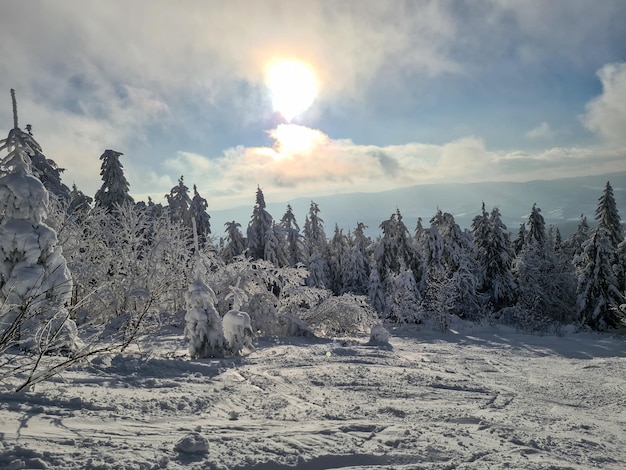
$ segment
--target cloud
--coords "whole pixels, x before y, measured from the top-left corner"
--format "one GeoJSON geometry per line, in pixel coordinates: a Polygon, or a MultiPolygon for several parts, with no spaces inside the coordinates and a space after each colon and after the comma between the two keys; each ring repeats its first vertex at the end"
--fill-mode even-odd
{"type": "Polygon", "coordinates": [[[586,107],[586,112],[582,117],[582,121],[587,128],[611,143],[626,143],[626,63],[614,63],[606,65],[599,70],[597,74],[602,84],[602,94],[588,103],[586,107]]]}
{"type": "Polygon", "coordinates": [[[543,121],[541,124],[525,133],[525,136],[530,139],[536,140],[551,139],[555,136],[550,126],[547,122],[543,121]]]}

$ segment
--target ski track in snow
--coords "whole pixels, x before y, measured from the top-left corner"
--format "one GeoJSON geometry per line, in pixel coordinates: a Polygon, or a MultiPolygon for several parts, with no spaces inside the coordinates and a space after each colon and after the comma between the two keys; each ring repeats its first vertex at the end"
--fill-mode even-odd
{"type": "Polygon", "coordinates": [[[15,394],[9,389],[18,382],[0,385],[0,468],[175,469],[281,470],[295,468],[307,470],[365,468],[374,469],[626,469],[626,344],[623,337],[587,333],[569,334],[564,337],[522,335],[502,327],[466,327],[462,332],[441,334],[407,328],[393,330],[390,345],[368,345],[365,339],[328,340],[289,338],[261,338],[255,351],[242,358],[187,360],[181,336],[162,336],[147,359],[129,355],[100,358],[36,386],[34,391],[15,394]],[[208,453],[188,453],[175,449],[178,441],[194,432],[208,440],[208,453]]]}

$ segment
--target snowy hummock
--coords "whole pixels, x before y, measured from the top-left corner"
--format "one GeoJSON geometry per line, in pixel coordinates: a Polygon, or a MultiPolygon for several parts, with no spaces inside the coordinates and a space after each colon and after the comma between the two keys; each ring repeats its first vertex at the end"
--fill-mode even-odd
{"type": "Polygon", "coordinates": [[[523,335],[504,327],[482,327],[456,322],[448,333],[387,326],[390,334],[389,345],[368,344],[369,336],[331,340],[311,338],[262,338],[256,341],[256,350],[245,357],[189,360],[181,330],[170,330],[140,348],[144,356],[129,354],[99,357],[20,394],[13,393],[17,380],[0,383],[0,468],[127,469],[331,469],[549,469],[626,469],[626,406],[626,344],[623,337],[607,334],[565,332],[564,337],[523,335]]]}

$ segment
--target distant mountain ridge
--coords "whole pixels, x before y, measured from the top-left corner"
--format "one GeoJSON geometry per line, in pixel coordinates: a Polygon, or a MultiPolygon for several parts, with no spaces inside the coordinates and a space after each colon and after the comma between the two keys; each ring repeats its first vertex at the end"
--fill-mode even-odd
{"type": "MultiPolygon", "coordinates": [[[[340,194],[313,198],[319,206],[327,235],[331,236],[336,224],[346,232],[353,229],[359,221],[368,226],[368,235],[373,236],[380,234],[379,225],[399,208],[408,229],[414,231],[418,217],[422,218],[424,226],[429,226],[429,221],[439,208],[454,215],[456,222],[463,228],[470,228],[472,219],[480,212],[483,200],[488,211],[495,206],[499,207],[504,222],[512,233],[516,234],[521,223],[525,222],[533,204],[541,208],[546,223],[558,226],[564,238],[568,237],[575,229],[582,213],[586,216],[590,225],[594,225],[594,214],[600,197],[607,181],[611,182],[621,219],[626,220],[626,171],[600,175],[548,180],[536,180],[518,183],[512,182],[453,183],[419,185],[380,192],[340,194]]],[[[213,234],[219,237],[223,235],[225,222],[234,220],[240,223],[244,232],[252,213],[253,204],[225,210],[209,211],[213,234]]],[[[267,210],[276,220],[280,220],[286,209],[290,203],[298,222],[302,229],[312,198],[299,198],[280,202],[267,202],[267,210]]]]}

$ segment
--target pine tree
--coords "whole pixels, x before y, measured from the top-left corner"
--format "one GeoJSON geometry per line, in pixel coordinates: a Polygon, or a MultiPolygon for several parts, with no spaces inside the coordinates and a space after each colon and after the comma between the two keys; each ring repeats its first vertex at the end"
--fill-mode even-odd
{"type": "Polygon", "coordinates": [[[271,229],[265,232],[264,249],[263,259],[270,262],[277,267],[284,267],[289,265],[286,249],[285,237],[282,228],[273,222],[271,229]]]}
{"type": "Polygon", "coordinates": [[[518,255],[521,251],[525,244],[528,233],[527,232],[525,223],[521,223],[519,228],[517,238],[513,242],[513,246],[515,254],[518,255]]]}
{"type": "Polygon", "coordinates": [[[189,188],[184,183],[184,178],[182,174],[178,181],[178,184],[171,189],[169,194],[166,194],[165,197],[168,203],[168,208],[171,219],[175,222],[181,223],[187,226],[191,226],[190,206],[192,201],[189,196],[189,188]]]}
{"type": "Polygon", "coordinates": [[[342,230],[336,224],[333,238],[330,241],[328,253],[329,276],[331,283],[331,289],[335,295],[340,295],[343,291],[343,284],[345,265],[349,250],[349,245],[347,237],[344,235],[342,230]]]}
{"type": "Polygon", "coordinates": [[[88,196],[87,196],[81,191],[77,188],[76,184],[74,184],[70,193],[70,202],[67,209],[68,214],[79,214],[89,210],[94,199],[88,196]]]}
{"type": "MultiPolygon", "coordinates": [[[[65,170],[59,167],[54,160],[48,158],[42,153],[41,149],[38,145],[30,147],[34,150],[30,156],[32,165],[33,175],[39,178],[51,195],[54,195],[63,205],[67,205],[70,201],[70,189],[61,180],[61,175],[65,170]]],[[[28,135],[32,138],[31,126],[27,124],[28,135]]]]}
{"type": "Polygon", "coordinates": [[[515,260],[513,270],[517,280],[519,288],[517,304],[520,308],[517,320],[521,328],[528,330],[546,330],[555,322],[565,322],[571,320],[574,308],[573,302],[575,286],[574,279],[570,271],[564,268],[564,264],[560,262],[554,250],[554,245],[546,232],[545,223],[541,211],[535,204],[532,209],[527,223],[529,228],[525,244],[515,260]]]}
{"type": "Polygon", "coordinates": [[[292,210],[292,206],[288,204],[287,209],[280,222],[280,225],[285,234],[287,246],[287,254],[290,266],[294,267],[299,264],[304,264],[307,258],[305,254],[302,235],[300,233],[300,229],[292,210]]]}
{"type": "Polygon", "coordinates": [[[587,222],[587,218],[582,213],[580,220],[576,230],[564,244],[564,250],[570,258],[574,259],[579,256],[582,252],[582,247],[585,242],[589,237],[590,228],[587,222]]]}
{"type": "Polygon", "coordinates": [[[44,223],[48,207],[49,195],[41,181],[32,174],[30,157],[38,144],[18,127],[17,112],[14,90],[11,90],[14,113],[14,126],[6,139],[0,141],[0,150],[8,149],[8,154],[0,163],[3,173],[0,177],[0,303],[2,307],[0,314],[0,345],[6,345],[19,340],[21,347],[38,353],[55,352],[70,352],[80,347],[76,327],[65,307],[71,300],[72,280],[55,231],[44,223]]]}
{"type": "Polygon", "coordinates": [[[102,161],[100,174],[102,175],[103,184],[94,197],[96,205],[104,208],[110,212],[126,204],[134,204],[134,200],[129,194],[129,184],[124,175],[123,167],[119,160],[122,153],[112,150],[106,150],[100,157],[102,161]]]}
{"type": "Polygon", "coordinates": [[[268,232],[273,231],[273,218],[266,210],[266,205],[263,193],[259,186],[256,195],[256,203],[254,207],[252,216],[247,229],[248,255],[254,260],[265,259],[265,245],[268,238],[268,232]]]}
{"type": "Polygon", "coordinates": [[[475,217],[472,224],[475,250],[475,256],[478,266],[480,292],[486,294],[491,304],[496,311],[513,304],[516,294],[516,284],[511,269],[514,254],[506,227],[501,221],[499,209],[494,207],[490,215],[486,212],[483,202],[482,213],[475,217]]]}
{"type": "Polygon", "coordinates": [[[362,223],[358,223],[352,237],[348,237],[349,246],[344,260],[342,274],[342,293],[351,293],[359,295],[367,295],[369,282],[370,272],[369,258],[367,252],[368,240],[364,233],[365,225],[362,223]]]}
{"type": "Polygon", "coordinates": [[[324,229],[324,221],[319,215],[321,212],[317,203],[311,201],[309,212],[305,220],[303,232],[308,258],[307,267],[310,274],[306,281],[307,286],[325,289],[330,289],[332,284],[329,277],[328,254],[328,244],[324,229]]]}
{"type": "Polygon", "coordinates": [[[244,254],[247,247],[247,243],[240,230],[241,225],[235,221],[224,223],[226,228],[225,231],[227,235],[227,244],[224,250],[224,254],[223,256],[226,261],[231,261],[236,257],[244,254]]]}
{"type": "Polygon", "coordinates": [[[599,203],[595,213],[595,219],[598,223],[597,228],[603,227],[607,231],[611,245],[615,248],[624,240],[623,231],[612,188],[609,181],[608,183],[607,181],[603,194],[599,199],[599,203]]]}
{"type": "Polygon", "coordinates": [[[605,225],[600,225],[591,237],[585,242],[581,256],[582,269],[578,278],[577,299],[578,314],[581,322],[597,330],[604,330],[617,327],[626,324],[624,313],[620,311],[619,306],[624,300],[622,293],[620,293],[617,279],[611,265],[611,260],[614,254],[612,243],[614,234],[605,225]]]}
{"type": "Polygon", "coordinates": [[[210,215],[206,212],[208,205],[207,200],[198,193],[195,183],[193,187],[194,195],[189,206],[189,215],[190,219],[195,221],[196,232],[199,238],[200,243],[202,246],[206,243],[208,236],[211,232],[210,215]]]}

